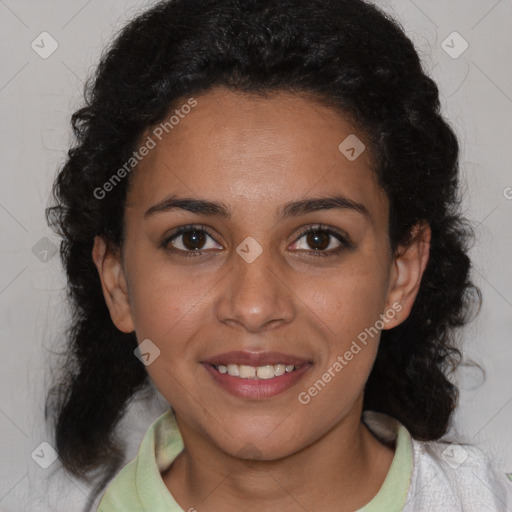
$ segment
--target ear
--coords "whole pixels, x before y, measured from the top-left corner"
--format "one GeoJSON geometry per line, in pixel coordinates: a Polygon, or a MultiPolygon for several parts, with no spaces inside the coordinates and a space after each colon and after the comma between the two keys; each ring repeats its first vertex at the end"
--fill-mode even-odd
{"type": "Polygon", "coordinates": [[[424,271],[428,263],[430,251],[431,229],[427,222],[423,222],[412,227],[410,242],[406,245],[398,248],[393,260],[387,298],[386,311],[395,312],[395,317],[386,322],[384,329],[390,329],[402,323],[409,315],[419,290],[424,271]]]}
{"type": "Polygon", "coordinates": [[[113,322],[118,329],[123,332],[129,333],[134,331],[134,324],[131,312],[126,280],[120,254],[120,250],[113,250],[110,245],[100,236],[96,236],[94,242],[92,253],[92,257],[99,274],[102,286],[103,294],[113,322]]]}

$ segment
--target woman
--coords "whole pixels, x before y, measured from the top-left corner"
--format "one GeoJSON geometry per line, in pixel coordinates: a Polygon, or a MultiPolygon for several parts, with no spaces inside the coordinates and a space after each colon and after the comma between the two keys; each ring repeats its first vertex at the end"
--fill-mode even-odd
{"type": "Polygon", "coordinates": [[[103,57],[87,96],[87,104],[72,116],[77,140],[54,186],[56,205],[48,211],[49,221],[63,236],[62,254],[75,311],[69,342],[69,369],[48,399],[56,424],[56,446],[63,464],[73,474],[85,477],[97,468],[104,472],[86,510],[110,480],[97,510],[276,510],[382,511],[387,510],[501,510],[511,504],[503,475],[498,475],[478,448],[438,441],[447,432],[458,394],[449,377],[461,359],[454,332],[468,321],[480,294],[471,281],[467,250],[472,230],[458,211],[458,142],[440,112],[437,86],[424,73],[414,47],[397,24],[372,5],[358,0],[278,1],[176,0],[159,3],[128,24],[103,57]],[[137,457],[123,468],[123,447],[114,430],[132,397],[152,381],[171,406],[147,431],[137,457]]]}

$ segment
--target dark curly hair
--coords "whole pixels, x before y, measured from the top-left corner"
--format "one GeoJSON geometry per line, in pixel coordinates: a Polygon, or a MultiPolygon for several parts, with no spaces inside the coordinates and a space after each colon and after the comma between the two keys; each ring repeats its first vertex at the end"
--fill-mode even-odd
{"type": "Polygon", "coordinates": [[[115,433],[119,422],[135,394],[148,389],[150,382],[145,368],[133,354],[137,344],[135,333],[122,333],[113,325],[103,296],[99,276],[91,255],[95,235],[101,235],[115,247],[122,247],[124,207],[129,177],[120,181],[103,201],[94,194],[130,157],[147,131],[165,119],[180,102],[221,85],[237,91],[264,95],[276,90],[309,95],[349,117],[369,138],[376,176],[390,202],[389,237],[393,251],[410,240],[413,226],[425,220],[432,229],[430,256],[411,315],[399,326],[382,332],[378,355],[365,389],[364,408],[384,412],[400,420],[417,440],[435,440],[446,434],[459,395],[451,375],[462,360],[455,329],[469,322],[473,306],[481,303],[481,293],[470,279],[470,261],[467,254],[474,235],[471,225],[461,214],[458,184],[458,143],[453,131],[441,115],[438,88],[423,70],[417,52],[399,24],[377,8],[361,0],[174,0],[160,2],[131,21],[106,49],[94,77],[85,87],[85,105],[71,116],[76,141],[53,185],[54,205],[46,210],[48,223],[62,237],[61,256],[67,275],[69,295],[73,309],[62,370],[47,397],[46,418],[51,417],[55,428],[55,443],[62,465],[72,474],[88,480],[93,471],[104,477],[95,487],[98,493],[122,465],[124,446],[115,433]]]}

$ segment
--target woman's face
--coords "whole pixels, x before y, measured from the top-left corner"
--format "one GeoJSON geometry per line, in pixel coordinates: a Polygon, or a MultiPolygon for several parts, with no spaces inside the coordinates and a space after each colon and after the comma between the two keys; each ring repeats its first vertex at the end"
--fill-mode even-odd
{"type": "MultiPolygon", "coordinates": [[[[157,142],[134,172],[127,197],[122,267],[112,259],[103,277],[104,289],[114,322],[124,332],[135,331],[148,359],[147,369],[156,387],[174,408],[181,428],[196,432],[229,455],[241,454],[246,447],[254,445],[262,458],[277,459],[309,445],[340,423],[359,423],[363,389],[375,359],[381,330],[396,326],[409,313],[426,260],[416,254],[403,262],[391,255],[388,234],[388,202],[371,169],[369,147],[359,154],[367,139],[336,112],[305,97],[284,93],[274,94],[265,99],[216,88],[196,98],[197,104],[170,129],[146,133],[157,142]],[[295,362],[299,369],[269,378],[244,379],[226,374],[204,362],[220,355],[217,364],[252,363],[257,366],[295,362]],[[170,198],[195,200],[182,208],[161,203],[170,198]],[[197,230],[172,237],[178,229],[192,224],[197,230]],[[279,352],[264,359],[249,359],[252,354],[279,352]],[[321,225],[320,232],[300,235],[304,229],[321,225]],[[222,355],[231,352],[246,352],[247,360],[240,354],[222,355]],[[392,316],[401,309],[399,322],[392,316]]],[[[261,377],[283,372],[280,366],[257,370],[261,377]]],[[[94,254],[99,267],[100,244],[99,240],[94,254]]]]}

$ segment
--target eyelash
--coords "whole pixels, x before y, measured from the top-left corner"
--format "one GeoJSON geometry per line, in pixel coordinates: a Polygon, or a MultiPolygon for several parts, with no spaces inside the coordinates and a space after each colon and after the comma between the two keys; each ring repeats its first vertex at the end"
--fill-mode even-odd
{"type": "MultiPolygon", "coordinates": [[[[328,251],[324,250],[313,250],[307,251],[311,256],[316,257],[336,256],[345,250],[353,248],[353,244],[349,240],[348,236],[343,234],[332,228],[322,225],[309,226],[301,231],[293,241],[294,244],[304,236],[310,233],[319,232],[323,232],[337,239],[340,243],[339,247],[328,251]]],[[[201,256],[208,251],[194,250],[189,250],[185,251],[181,249],[169,248],[170,243],[181,235],[191,231],[195,231],[204,232],[214,240],[213,234],[205,227],[198,225],[187,225],[179,228],[170,236],[165,238],[161,245],[162,248],[172,253],[181,254],[186,257],[196,257],[201,256]]]]}

